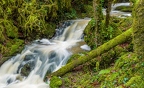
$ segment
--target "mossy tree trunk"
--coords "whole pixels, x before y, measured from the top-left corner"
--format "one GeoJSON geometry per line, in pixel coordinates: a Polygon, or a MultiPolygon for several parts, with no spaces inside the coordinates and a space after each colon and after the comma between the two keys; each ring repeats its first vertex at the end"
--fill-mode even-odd
{"type": "Polygon", "coordinates": [[[136,5],[134,9],[134,15],[133,13],[134,19],[134,20],[133,24],[134,22],[133,27],[133,39],[134,47],[134,51],[139,57],[140,58],[144,58],[144,45],[143,47],[144,41],[144,19],[143,21],[144,17],[144,0],[138,0],[136,4],[134,5],[136,5]]]}
{"type": "Polygon", "coordinates": [[[108,28],[110,17],[111,7],[113,0],[108,0],[106,12],[105,27],[106,28],[108,28]]]}
{"type": "Polygon", "coordinates": [[[101,0],[93,0],[93,8],[94,12],[95,26],[94,32],[95,31],[94,33],[95,39],[94,43],[95,42],[97,48],[101,43],[101,40],[100,33],[102,29],[102,19],[103,21],[102,7],[101,0]]]}
{"type": "Polygon", "coordinates": [[[118,36],[111,40],[106,43],[105,43],[97,48],[98,49],[93,50],[86,55],[85,56],[81,56],[76,60],[72,61],[57,71],[49,75],[50,76],[59,76],[63,75],[69,71],[70,71],[77,66],[81,64],[86,63],[86,62],[91,60],[96,57],[106,52],[117,45],[122,43],[126,41],[130,36],[131,38],[132,28],[130,28],[130,29],[118,36]]]}

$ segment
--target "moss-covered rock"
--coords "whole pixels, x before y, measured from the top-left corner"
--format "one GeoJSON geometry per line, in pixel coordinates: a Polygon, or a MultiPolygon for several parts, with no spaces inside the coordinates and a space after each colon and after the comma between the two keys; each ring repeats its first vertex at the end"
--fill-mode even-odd
{"type": "Polygon", "coordinates": [[[0,43],[0,50],[1,58],[0,65],[4,62],[10,58],[10,56],[15,55],[13,54],[20,53],[22,50],[24,45],[24,41],[20,39],[14,39],[10,40],[6,40],[8,41],[4,43],[6,44],[2,45],[0,43]]]}
{"type": "Polygon", "coordinates": [[[29,64],[28,64],[24,65],[24,66],[21,71],[21,74],[24,76],[28,76],[31,70],[31,68],[29,64]]]}
{"type": "Polygon", "coordinates": [[[92,19],[91,20],[86,27],[84,31],[85,36],[84,37],[85,42],[89,45],[87,46],[90,46],[92,49],[97,47],[96,46],[96,45],[94,41],[95,39],[95,33],[94,29],[95,25],[95,21],[96,20],[92,19]]]}
{"type": "Polygon", "coordinates": [[[62,85],[62,80],[59,78],[55,76],[53,76],[50,80],[50,87],[53,88],[60,88],[58,87],[62,85]]]}

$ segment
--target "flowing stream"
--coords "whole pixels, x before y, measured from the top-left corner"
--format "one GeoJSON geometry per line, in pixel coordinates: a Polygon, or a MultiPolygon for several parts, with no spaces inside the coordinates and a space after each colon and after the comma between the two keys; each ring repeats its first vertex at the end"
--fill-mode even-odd
{"type": "MultiPolygon", "coordinates": [[[[122,18],[131,16],[131,12],[123,12],[118,10],[114,10],[117,8],[115,7],[124,6],[130,6],[130,3],[128,2],[124,2],[126,3],[116,3],[111,6],[112,9],[111,10],[110,15],[113,16],[119,17],[122,18]]],[[[106,9],[103,9],[104,16],[105,14],[106,16],[106,11],[105,13],[106,9]]]]}
{"type": "Polygon", "coordinates": [[[43,39],[34,41],[32,44],[28,45],[26,45],[24,50],[19,54],[18,54],[7,61],[0,67],[0,88],[49,88],[49,83],[46,83],[43,81],[47,72],[49,73],[53,72],[57,70],[66,64],[70,56],[73,54],[72,50],[75,46],[76,47],[80,49],[89,50],[91,49],[85,44],[80,42],[84,42],[83,39],[83,31],[86,26],[90,20],[91,19],[82,19],[80,20],[75,20],[67,22],[66,22],[58,29],[56,29],[57,33],[56,31],[55,37],[49,40],[47,39],[43,39]],[[25,65],[29,65],[31,70],[28,76],[22,76],[21,71],[22,69],[25,65]],[[80,44],[84,44],[85,45],[80,45],[80,44]]]}

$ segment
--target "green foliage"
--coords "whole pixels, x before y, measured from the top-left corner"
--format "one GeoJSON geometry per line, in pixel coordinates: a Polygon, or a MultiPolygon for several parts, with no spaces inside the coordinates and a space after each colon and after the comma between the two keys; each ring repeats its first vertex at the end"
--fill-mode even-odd
{"type": "MultiPolygon", "coordinates": [[[[99,33],[98,35],[95,30],[96,22],[94,19],[91,19],[91,20],[87,26],[84,31],[85,36],[84,39],[87,44],[93,49],[97,48],[98,44],[97,44],[94,42],[98,39],[97,38],[99,39],[101,43],[104,43],[108,41],[113,38],[122,33],[122,30],[118,28],[118,26],[122,27],[124,26],[119,24],[122,23],[121,20],[121,19],[112,18],[112,20],[110,20],[110,24],[109,24],[108,28],[105,28],[104,21],[103,23],[104,19],[101,24],[100,24],[102,28],[99,30],[98,29],[99,33]],[[116,22],[118,23],[115,23],[116,22]]],[[[126,28],[130,27],[130,26],[132,22],[129,21],[131,20],[127,20],[127,23],[124,25],[128,27],[126,28]]]]}
{"type": "Polygon", "coordinates": [[[108,28],[105,29],[106,31],[103,30],[101,34],[103,35],[104,40],[108,41],[109,40],[113,38],[113,34],[114,28],[113,27],[109,25],[108,28]]]}
{"type": "Polygon", "coordinates": [[[88,17],[92,18],[93,17],[92,13],[93,15],[93,9],[92,5],[91,5],[85,4],[87,5],[84,5],[83,9],[84,7],[84,11],[80,17],[84,17],[82,18],[88,17]]]}
{"type": "Polygon", "coordinates": [[[25,34],[23,35],[28,36],[30,36],[32,32],[44,34],[44,31],[47,30],[51,30],[53,29],[48,29],[47,24],[49,23],[47,23],[45,18],[47,18],[48,20],[49,16],[48,15],[52,16],[50,17],[55,17],[57,16],[56,12],[58,9],[58,7],[56,3],[52,2],[51,3],[47,2],[46,3],[42,2],[41,3],[43,4],[39,4],[38,1],[33,0],[33,1],[28,2],[24,2],[22,6],[20,7],[22,8],[18,8],[19,19],[18,17],[17,22],[18,20],[21,24],[19,25],[21,25],[20,28],[21,26],[23,30],[22,30],[25,34]]]}
{"type": "Polygon", "coordinates": [[[17,27],[12,24],[12,21],[6,20],[4,20],[3,23],[5,30],[6,28],[6,33],[8,37],[15,38],[19,37],[18,36],[18,31],[17,27]]]}
{"type": "Polygon", "coordinates": [[[71,0],[57,0],[57,2],[60,6],[60,8],[67,8],[67,9],[71,7],[71,0]]]}
{"type": "Polygon", "coordinates": [[[92,83],[96,80],[92,78],[94,77],[90,75],[92,74],[88,71],[82,72],[84,71],[73,71],[75,72],[68,73],[62,77],[63,83],[62,87],[67,88],[97,88],[92,85],[92,83]]]}
{"type": "MultiPolygon", "coordinates": [[[[20,46],[22,46],[24,42],[23,40],[18,39],[14,39],[14,43],[10,44],[11,45],[9,49],[10,50],[9,55],[13,55],[14,53],[19,52],[20,48],[20,46]]],[[[7,44],[7,46],[8,46],[8,45],[7,44]]]]}
{"type": "Polygon", "coordinates": [[[4,31],[4,30],[3,26],[0,26],[0,42],[3,42],[5,40],[4,31]]]}
{"type": "Polygon", "coordinates": [[[55,76],[53,76],[50,80],[50,87],[53,88],[59,88],[60,85],[62,85],[62,80],[59,78],[55,76]]]}
{"type": "Polygon", "coordinates": [[[0,43],[0,51],[3,56],[10,56],[21,51],[23,48],[24,41],[19,39],[14,39],[12,40],[7,40],[6,44],[5,45],[1,45],[0,43]]]}
{"type": "MultiPolygon", "coordinates": [[[[51,27],[49,27],[50,25],[49,21],[50,22],[56,21],[59,16],[57,13],[59,12],[57,11],[68,9],[71,7],[71,0],[61,0],[63,1],[55,0],[56,1],[50,0],[45,1],[39,0],[5,0],[7,1],[4,0],[0,1],[0,20],[1,18],[0,25],[0,34],[2,34],[5,32],[2,30],[6,29],[7,36],[1,35],[1,41],[4,41],[6,37],[11,37],[13,38],[18,37],[18,32],[22,32],[23,33],[23,37],[27,37],[27,36],[31,37],[35,37],[35,35],[40,35],[38,36],[44,35],[48,35],[49,33],[47,34],[45,34],[45,32],[47,33],[47,29],[52,35],[55,26],[51,27]],[[33,36],[32,34],[33,32],[33,36]],[[51,28],[53,29],[50,29],[51,28]]],[[[71,15],[70,16],[74,17],[76,12],[73,10],[71,15]]]]}
{"type": "Polygon", "coordinates": [[[12,24],[12,21],[11,20],[1,19],[0,20],[0,36],[1,42],[5,42],[3,41],[8,37],[13,38],[17,38],[18,36],[18,30],[16,26],[12,24]]]}
{"type": "MultiPolygon", "coordinates": [[[[63,19],[70,19],[75,18],[77,17],[77,13],[76,9],[73,9],[72,6],[72,0],[33,0],[1,0],[0,3],[0,42],[4,42],[7,38],[18,38],[20,33],[20,37],[22,38],[26,38],[28,37],[32,38],[47,37],[51,37],[55,30],[54,30],[56,26],[56,22],[57,23],[63,19]],[[55,24],[53,24],[54,22],[55,24]],[[6,28],[6,32],[5,30],[6,28]],[[36,35],[38,36],[35,36],[36,35]]],[[[84,5],[79,3],[76,5],[82,5],[82,6],[84,5]]],[[[85,4],[85,1],[81,1],[84,2],[85,4]]]]}
{"type": "Polygon", "coordinates": [[[129,28],[130,28],[131,24],[132,26],[133,21],[132,17],[128,17],[128,18],[121,19],[118,25],[119,25],[119,28],[123,31],[124,31],[129,28]]]}
{"type": "Polygon", "coordinates": [[[103,2],[104,4],[104,0],[100,0],[102,4],[103,2]]]}
{"type": "Polygon", "coordinates": [[[51,38],[55,32],[56,25],[59,21],[63,20],[59,17],[64,16],[61,18],[65,18],[65,13],[70,13],[66,19],[68,18],[71,19],[76,17],[76,12],[73,8],[71,11],[71,0],[1,0],[0,3],[0,51],[2,55],[3,53],[5,57],[6,53],[10,53],[6,55],[9,55],[14,54],[15,50],[16,52],[19,45],[20,44],[15,44],[13,39],[17,39],[21,38],[22,39],[31,40],[43,37],[47,38],[51,38]],[[63,13],[60,13],[61,12],[63,13]]]}
{"type": "Polygon", "coordinates": [[[144,62],[140,62],[140,59],[137,58],[136,54],[130,53],[128,53],[123,55],[116,61],[115,66],[104,70],[101,70],[96,77],[97,79],[97,81],[101,82],[101,86],[102,88],[104,87],[117,88],[115,87],[121,88],[121,86],[123,86],[133,88],[142,88],[144,85],[143,73],[144,69],[143,71],[142,67],[143,69],[142,64],[144,62]]]}
{"type": "Polygon", "coordinates": [[[0,44],[0,51],[1,53],[0,54],[3,54],[7,48],[5,47],[3,46],[5,45],[0,44]]]}
{"type": "Polygon", "coordinates": [[[133,77],[131,77],[131,79],[125,84],[126,87],[130,87],[130,88],[143,88],[143,85],[144,85],[144,81],[142,81],[143,79],[142,77],[137,75],[133,77]],[[142,81],[142,82],[141,81],[142,81]]]}
{"type": "Polygon", "coordinates": [[[75,9],[71,9],[71,12],[67,13],[65,13],[65,16],[69,19],[76,18],[77,16],[76,10],[75,9]]]}

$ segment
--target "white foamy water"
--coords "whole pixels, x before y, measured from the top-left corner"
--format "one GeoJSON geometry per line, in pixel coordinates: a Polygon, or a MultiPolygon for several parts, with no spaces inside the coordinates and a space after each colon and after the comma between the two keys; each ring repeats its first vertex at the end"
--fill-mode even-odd
{"type": "MultiPolygon", "coordinates": [[[[47,83],[43,81],[45,77],[46,73],[51,73],[57,70],[66,64],[70,56],[72,55],[71,48],[76,46],[78,42],[79,42],[83,41],[82,36],[83,38],[83,31],[90,19],[89,20],[83,19],[81,20],[74,20],[69,24],[70,26],[58,29],[57,30],[56,36],[52,39],[48,40],[49,39],[43,39],[34,41],[32,44],[28,45],[26,45],[24,50],[19,54],[18,54],[7,61],[0,67],[0,88],[49,88],[49,83],[47,83]],[[21,71],[23,70],[22,68],[26,65],[28,65],[30,68],[30,72],[28,76],[22,76],[21,71]]],[[[86,49],[89,49],[88,46],[85,45],[81,47],[83,48],[86,49]]]]}
{"type": "MultiPolygon", "coordinates": [[[[128,3],[116,3],[111,6],[111,10],[110,14],[111,16],[115,16],[123,18],[123,17],[127,17],[131,16],[131,12],[124,12],[117,10],[116,9],[115,11],[116,7],[123,6],[130,6],[130,5],[129,1],[128,3]]],[[[106,9],[103,9],[103,12],[105,16],[106,14],[106,9]]]]}
{"type": "Polygon", "coordinates": [[[82,49],[90,51],[91,49],[88,45],[84,44],[86,45],[83,45],[79,48],[83,48],[82,49]]]}

